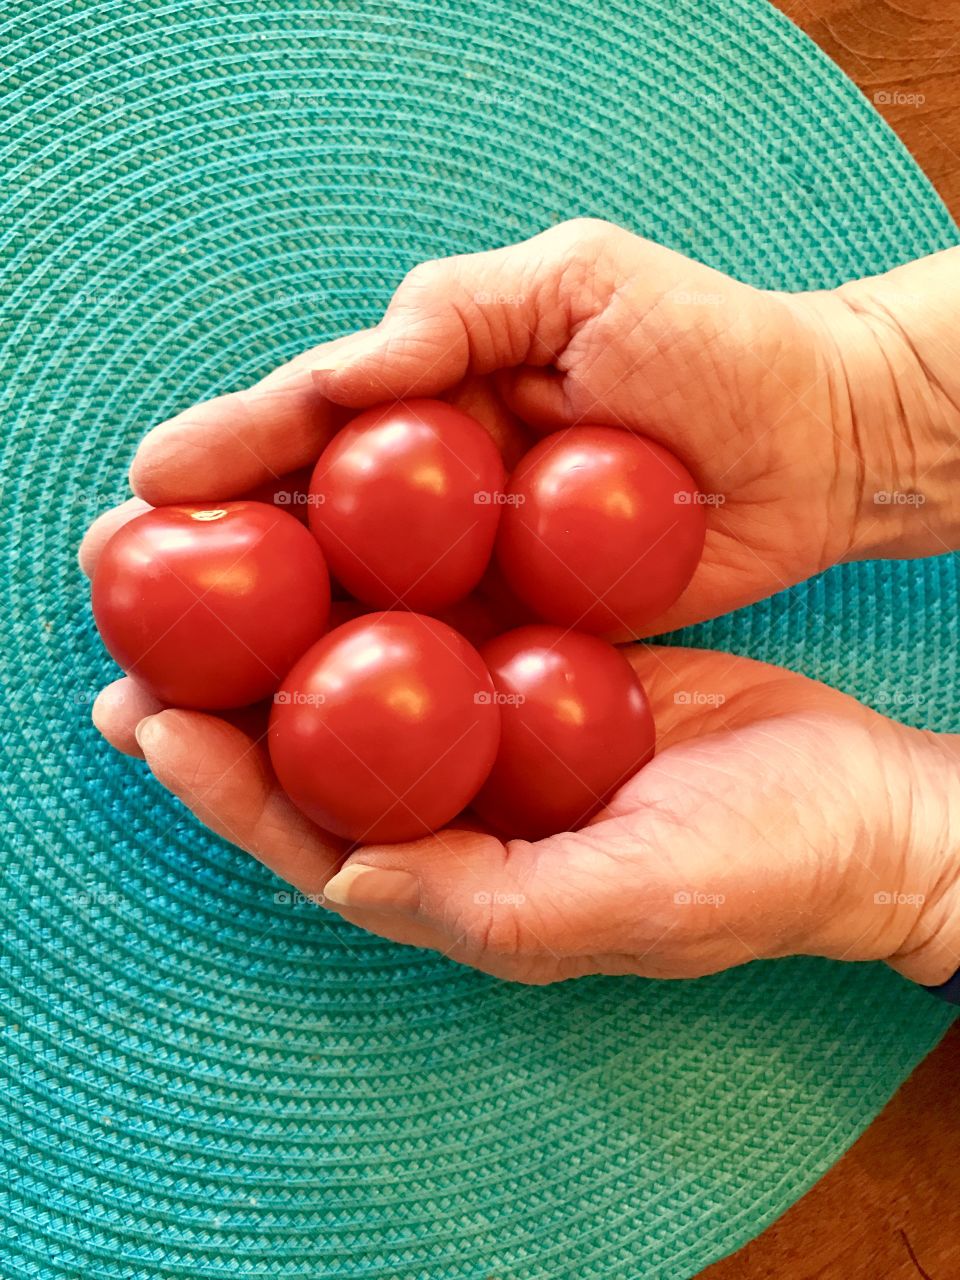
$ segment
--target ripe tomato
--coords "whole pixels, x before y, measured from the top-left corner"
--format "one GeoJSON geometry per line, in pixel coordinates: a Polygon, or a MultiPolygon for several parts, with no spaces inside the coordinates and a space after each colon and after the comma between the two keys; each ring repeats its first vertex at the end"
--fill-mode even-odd
{"type": "Polygon", "coordinates": [[[143,683],[163,702],[182,707],[221,709],[246,705],[270,695],[302,652],[323,633],[330,605],[329,581],[322,553],[307,529],[289,515],[260,503],[237,501],[210,508],[193,505],[156,508],[132,520],[110,538],[97,565],[92,588],[93,613],[107,649],[122,668],[143,683]]]}
{"type": "Polygon", "coordinates": [[[492,675],[501,716],[501,739],[494,767],[471,807],[479,816],[506,837],[534,839],[580,827],[607,802],[616,790],[654,755],[655,725],[643,687],[622,651],[593,636],[545,625],[530,625],[500,635],[483,646],[480,652],[492,675]]]}
{"type": "Polygon", "coordinates": [[[380,608],[401,605],[413,610],[436,611],[466,596],[481,578],[491,555],[499,518],[504,477],[503,462],[488,432],[474,419],[442,401],[411,399],[362,412],[337,434],[319,458],[311,484],[310,526],[323,548],[333,574],[353,597],[380,608]]]}
{"type": "Polygon", "coordinates": [[[275,696],[269,732],[269,750],[280,784],[296,805],[323,828],[355,842],[389,842],[416,838],[443,826],[470,802],[494,763],[501,721],[489,675],[477,652],[456,631],[435,619],[399,610],[360,617],[333,630],[302,656],[275,696]]]}
{"type": "Polygon", "coordinates": [[[498,535],[497,558],[509,585],[543,620],[616,639],[626,639],[640,633],[681,595],[700,560],[705,536],[705,516],[693,478],[675,456],[654,442],[621,429],[598,426],[575,427],[546,437],[525,455],[511,477],[498,535]]]}

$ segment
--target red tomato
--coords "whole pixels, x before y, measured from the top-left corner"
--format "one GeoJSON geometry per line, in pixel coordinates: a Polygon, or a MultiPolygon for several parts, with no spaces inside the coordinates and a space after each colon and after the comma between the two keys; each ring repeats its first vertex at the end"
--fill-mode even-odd
{"type": "Polygon", "coordinates": [[[334,575],[355,598],[376,606],[435,611],[465,597],[481,578],[491,555],[500,513],[504,474],[502,460],[488,432],[474,419],[442,401],[413,399],[371,409],[359,415],[337,434],[320,457],[311,482],[310,527],[320,542],[334,575]]]}
{"type": "Polygon", "coordinates": [[[290,516],[258,502],[236,501],[209,508],[193,505],[156,508],[132,520],[110,538],[97,565],[92,588],[93,613],[105,645],[118,664],[164,702],[181,707],[222,709],[250,704],[272,693],[295,661],[324,630],[330,603],[328,575],[321,551],[307,530],[290,516]]]}
{"type": "Polygon", "coordinates": [[[545,625],[530,625],[503,634],[484,645],[480,652],[492,675],[501,716],[501,740],[493,770],[471,806],[480,817],[506,837],[534,839],[580,827],[608,801],[616,790],[654,755],[655,726],[644,689],[622,651],[593,636],[545,625]]]}
{"type": "Polygon", "coordinates": [[[269,750],[280,784],[297,806],[324,829],[356,842],[390,842],[416,838],[443,826],[469,803],[490,771],[498,747],[500,719],[489,674],[476,651],[456,631],[435,619],[402,611],[365,615],[341,626],[314,645],[295,666],[275,696],[269,735],[269,750]]]}
{"type": "Polygon", "coordinates": [[[497,557],[509,585],[543,620],[616,639],[626,639],[641,633],[680,596],[696,569],[705,541],[705,516],[693,478],[677,458],[658,444],[621,429],[598,426],[575,427],[546,437],[525,455],[511,477],[497,543],[497,557]]]}

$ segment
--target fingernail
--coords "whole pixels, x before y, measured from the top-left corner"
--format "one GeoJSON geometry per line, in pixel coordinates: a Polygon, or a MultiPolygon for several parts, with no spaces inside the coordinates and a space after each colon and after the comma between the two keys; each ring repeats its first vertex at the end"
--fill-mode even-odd
{"type": "Polygon", "coordinates": [[[325,886],[323,893],[325,901],[341,906],[353,908],[387,910],[415,914],[420,904],[420,885],[417,877],[405,871],[354,864],[343,867],[325,886]]]}
{"type": "Polygon", "coordinates": [[[146,750],[148,744],[151,736],[155,737],[157,730],[157,726],[153,724],[156,716],[147,716],[139,721],[135,727],[134,734],[137,742],[141,749],[146,750]]]}

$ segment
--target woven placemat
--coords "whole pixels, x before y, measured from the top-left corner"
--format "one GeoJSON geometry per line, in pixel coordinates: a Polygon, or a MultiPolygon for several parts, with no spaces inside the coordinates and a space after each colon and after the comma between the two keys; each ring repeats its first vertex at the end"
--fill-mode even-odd
{"type": "MultiPolygon", "coordinates": [[[[73,549],[91,516],[120,497],[134,442],[148,426],[195,400],[246,383],[304,347],[375,319],[404,270],[422,258],[513,241],[577,213],[608,217],[754,282],[785,287],[828,285],[953,243],[956,230],[926,181],[859,92],[763,0],[508,3],[504,0],[266,0],[10,1],[0,17],[3,287],[0,296],[3,648],[0,1138],[0,1277],[67,1280],[342,1277],[346,1280],[666,1280],[688,1277],[762,1228],[839,1156],[948,1025],[948,1011],[883,968],[790,959],[686,984],[592,979],[539,990],[504,984],[365,935],[300,901],[261,867],[197,827],[135,762],[115,756],[88,725],[95,690],[114,675],[94,633],[73,549]]],[[[697,641],[784,662],[917,722],[946,728],[957,691],[956,559],[912,565],[854,566],[694,633],[697,641]]]]}

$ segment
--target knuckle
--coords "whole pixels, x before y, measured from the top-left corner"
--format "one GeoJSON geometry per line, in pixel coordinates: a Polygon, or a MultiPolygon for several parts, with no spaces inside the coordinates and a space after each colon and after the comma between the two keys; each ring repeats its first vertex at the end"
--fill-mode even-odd
{"type": "Polygon", "coordinates": [[[441,260],[429,260],[418,264],[408,271],[404,277],[397,291],[398,297],[413,295],[432,292],[446,283],[448,276],[448,269],[441,260]]]}
{"type": "Polygon", "coordinates": [[[561,224],[560,228],[568,239],[580,246],[594,245],[606,240],[615,230],[614,225],[599,218],[589,217],[578,217],[561,224]]]}
{"type": "Polygon", "coordinates": [[[491,901],[481,905],[475,905],[465,923],[465,934],[468,946],[478,955],[510,962],[528,957],[536,952],[536,948],[532,938],[524,927],[518,908],[513,905],[506,905],[491,901]]]}

